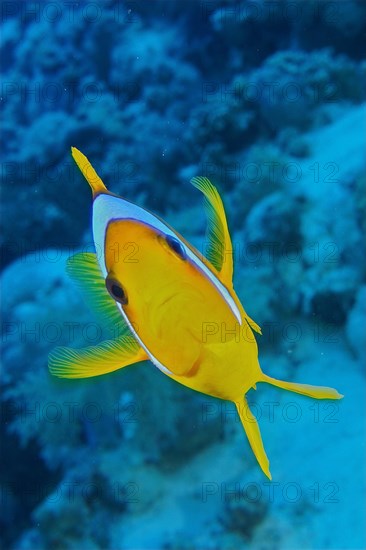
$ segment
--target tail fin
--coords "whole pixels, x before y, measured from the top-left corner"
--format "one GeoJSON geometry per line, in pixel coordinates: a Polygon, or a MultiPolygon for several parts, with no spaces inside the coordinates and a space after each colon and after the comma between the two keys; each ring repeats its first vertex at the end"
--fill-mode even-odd
{"type": "Polygon", "coordinates": [[[332,388],[323,386],[316,386],[278,380],[269,376],[262,374],[261,380],[259,381],[268,383],[283,389],[318,399],[340,399],[344,396],[336,390],[332,388]]]}
{"type": "Polygon", "coordinates": [[[256,419],[249,408],[246,398],[244,396],[244,402],[235,402],[239,416],[254,454],[262,470],[270,480],[272,479],[269,468],[269,461],[264,448],[258,424],[256,419]]]}

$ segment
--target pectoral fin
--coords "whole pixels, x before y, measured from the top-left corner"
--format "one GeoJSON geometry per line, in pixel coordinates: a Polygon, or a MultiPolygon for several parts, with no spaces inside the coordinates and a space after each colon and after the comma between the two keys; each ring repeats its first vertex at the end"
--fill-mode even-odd
{"type": "Polygon", "coordinates": [[[262,470],[270,480],[272,479],[269,468],[269,461],[264,448],[258,424],[256,419],[249,408],[246,398],[244,397],[243,402],[235,402],[237,410],[251,447],[256,458],[262,470]]]}
{"type": "Polygon", "coordinates": [[[115,341],[107,341],[97,346],[94,346],[79,350],[63,347],[57,348],[50,353],[48,363],[51,374],[63,378],[85,378],[97,376],[109,373],[140,361],[148,359],[146,353],[132,337],[125,337],[115,341]]]}
{"type": "Polygon", "coordinates": [[[233,275],[233,251],[224,208],[221,198],[217,190],[206,177],[195,177],[191,179],[191,183],[205,195],[205,200],[204,205],[207,215],[208,220],[207,235],[208,245],[206,248],[206,257],[219,273],[219,277],[226,286],[231,287],[233,275]]]}
{"type": "Polygon", "coordinates": [[[105,326],[113,326],[114,330],[114,334],[118,334],[118,336],[130,336],[131,333],[120,312],[115,302],[108,292],[105,285],[105,281],[99,266],[96,253],[78,253],[68,259],[67,264],[67,272],[79,288],[84,296],[87,303],[91,309],[105,326]]]}

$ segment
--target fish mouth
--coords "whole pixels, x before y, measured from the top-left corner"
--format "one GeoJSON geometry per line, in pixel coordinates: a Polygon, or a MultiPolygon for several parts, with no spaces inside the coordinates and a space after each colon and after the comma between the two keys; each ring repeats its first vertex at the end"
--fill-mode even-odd
{"type": "Polygon", "coordinates": [[[172,301],[177,295],[175,294],[173,295],[172,295],[168,297],[160,303],[160,306],[163,306],[168,303],[172,301]]]}
{"type": "Polygon", "coordinates": [[[157,300],[157,304],[158,308],[160,308],[169,304],[177,298],[177,297],[182,295],[182,287],[178,292],[176,283],[172,284],[166,284],[162,289],[161,287],[160,295],[157,300]]]}
{"type": "Polygon", "coordinates": [[[160,297],[156,296],[154,302],[154,308],[166,310],[166,308],[172,307],[172,303],[176,302],[175,306],[180,310],[184,309],[184,307],[193,301],[198,302],[204,301],[201,295],[192,285],[186,284],[181,285],[179,289],[177,289],[177,285],[175,284],[173,285],[167,285],[160,294],[160,297]]]}

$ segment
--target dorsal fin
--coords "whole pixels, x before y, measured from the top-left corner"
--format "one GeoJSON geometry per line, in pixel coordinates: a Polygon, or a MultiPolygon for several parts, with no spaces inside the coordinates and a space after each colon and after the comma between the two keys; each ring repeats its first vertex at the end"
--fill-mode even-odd
{"type": "Polygon", "coordinates": [[[76,148],[71,146],[72,155],[74,159],[80,170],[88,182],[92,190],[94,199],[98,194],[103,193],[109,193],[103,182],[94,169],[87,157],[76,148]]]}
{"type": "Polygon", "coordinates": [[[218,191],[206,177],[195,177],[191,179],[191,183],[205,195],[204,204],[208,219],[206,257],[219,273],[219,278],[228,288],[232,288],[233,268],[233,251],[224,208],[221,198],[218,191]]]}

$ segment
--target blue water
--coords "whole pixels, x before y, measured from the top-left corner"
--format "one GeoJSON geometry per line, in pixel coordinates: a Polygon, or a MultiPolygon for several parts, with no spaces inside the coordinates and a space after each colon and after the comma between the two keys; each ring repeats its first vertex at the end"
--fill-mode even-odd
{"type": "Polygon", "coordinates": [[[241,1],[108,0],[96,2],[2,2],[1,23],[2,106],[1,285],[2,296],[1,489],[0,538],[3,548],[16,549],[267,549],[365,549],[365,343],[366,267],[364,248],[366,211],[365,142],[365,1],[241,1]],[[346,397],[341,401],[316,401],[261,384],[247,394],[271,462],[272,483],[261,473],[232,405],[179,386],[148,362],[91,380],[58,380],[48,374],[47,355],[55,346],[86,347],[112,336],[100,325],[65,270],[67,257],[80,250],[93,251],[90,190],[69,154],[74,145],[87,155],[110,190],[161,216],[204,254],[205,250],[205,217],[200,194],[189,183],[191,176],[208,176],[222,194],[234,247],[234,286],[247,312],[263,329],[258,341],[261,367],[267,374],[284,379],[335,387],[346,397]]]}

